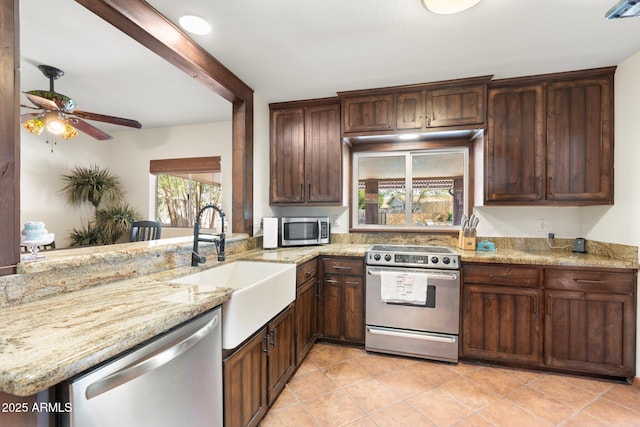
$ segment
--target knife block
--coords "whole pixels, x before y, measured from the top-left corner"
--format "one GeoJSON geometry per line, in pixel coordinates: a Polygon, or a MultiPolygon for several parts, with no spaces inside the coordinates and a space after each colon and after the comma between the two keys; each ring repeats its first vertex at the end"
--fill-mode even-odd
{"type": "Polygon", "coordinates": [[[465,236],[464,231],[460,229],[459,233],[458,248],[466,250],[475,250],[476,246],[476,232],[470,232],[469,235],[465,236]]]}

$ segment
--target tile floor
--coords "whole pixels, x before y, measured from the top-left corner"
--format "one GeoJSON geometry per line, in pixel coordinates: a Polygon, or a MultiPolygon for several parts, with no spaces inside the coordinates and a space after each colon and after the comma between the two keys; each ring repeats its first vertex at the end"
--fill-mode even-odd
{"type": "Polygon", "coordinates": [[[611,426],[640,426],[640,390],[629,385],[610,381],[468,363],[450,364],[384,355],[368,354],[362,349],[326,344],[316,344],[261,423],[261,427],[282,426],[348,426],[352,427],[397,426],[409,427],[426,426],[611,426]]]}

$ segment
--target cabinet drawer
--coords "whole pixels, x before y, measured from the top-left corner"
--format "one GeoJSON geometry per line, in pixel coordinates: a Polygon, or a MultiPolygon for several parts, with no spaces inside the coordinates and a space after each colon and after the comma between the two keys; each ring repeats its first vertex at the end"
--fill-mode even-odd
{"type": "Polygon", "coordinates": [[[318,272],[317,271],[318,267],[317,258],[307,262],[301,265],[297,268],[296,279],[296,283],[298,287],[304,284],[308,280],[312,278],[317,276],[318,272]]]}
{"type": "Polygon", "coordinates": [[[513,286],[521,287],[538,288],[540,284],[540,270],[536,268],[526,267],[518,267],[506,265],[502,266],[488,266],[466,265],[463,271],[464,283],[475,283],[479,284],[513,286]]]}
{"type": "Polygon", "coordinates": [[[635,275],[631,272],[614,272],[594,270],[557,270],[550,269],[546,271],[545,289],[568,290],[572,290],[586,292],[601,292],[614,293],[633,294],[635,283],[635,275]]]}
{"type": "Polygon", "coordinates": [[[342,258],[325,258],[323,261],[324,274],[356,275],[364,275],[364,264],[362,259],[342,258]]]}

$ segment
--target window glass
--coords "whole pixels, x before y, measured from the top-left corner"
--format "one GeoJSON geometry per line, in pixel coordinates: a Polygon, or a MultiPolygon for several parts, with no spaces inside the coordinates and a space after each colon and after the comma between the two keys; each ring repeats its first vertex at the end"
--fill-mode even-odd
{"type": "Polygon", "coordinates": [[[354,228],[394,228],[422,229],[445,228],[459,226],[461,218],[465,213],[465,195],[468,191],[468,148],[461,148],[416,151],[408,152],[358,152],[353,155],[354,184],[354,196],[358,201],[358,209],[352,213],[354,228]]]}
{"type": "MultiPolygon", "coordinates": [[[[197,213],[204,206],[210,204],[219,205],[222,195],[219,173],[200,173],[194,174],[188,173],[170,174],[157,174],[156,194],[157,198],[157,217],[165,226],[176,227],[193,227],[197,213]]],[[[215,211],[210,209],[205,211],[201,220],[201,227],[220,229],[220,224],[216,224],[220,216],[214,215],[215,211]]]]}

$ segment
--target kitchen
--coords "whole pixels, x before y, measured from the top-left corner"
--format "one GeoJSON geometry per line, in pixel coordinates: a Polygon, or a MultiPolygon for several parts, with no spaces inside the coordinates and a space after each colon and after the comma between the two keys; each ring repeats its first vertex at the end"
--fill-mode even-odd
{"type": "MultiPolygon", "coordinates": [[[[616,219],[631,216],[634,200],[623,197],[616,197],[616,204],[613,208],[603,207],[579,208],[537,208],[533,209],[505,208],[481,208],[479,214],[483,216],[481,234],[489,236],[541,236],[539,225],[540,218],[545,218],[557,234],[562,237],[575,237],[583,235],[590,240],[633,245],[637,245],[632,236],[620,227],[623,221],[616,219]],[[566,230],[560,234],[559,229],[566,230]]],[[[632,162],[634,146],[629,138],[628,147],[625,143],[625,133],[631,136],[634,123],[633,118],[627,121],[627,126],[621,126],[620,121],[624,121],[624,114],[630,114],[634,111],[631,93],[634,83],[633,77],[620,81],[625,75],[625,67],[619,65],[616,75],[616,90],[625,87],[622,93],[616,92],[616,172],[626,178],[616,180],[616,194],[633,194],[633,166],[629,165],[625,168],[625,161],[632,162]],[[621,108],[617,106],[626,99],[628,103],[621,108]],[[626,192],[625,184],[630,187],[626,192]],[[624,154],[620,156],[621,149],[624,154]]],[[[257,164],[253,171],[258,176],[257,171],[268,169],[266,131],[256,132],[256,141],[263,140],[263,145],[256,142],[254,157],[257,164]]],[[[347,230],[349,220],[345,208],[325,208],[331,216],[338,215],[340,224],[333,227],[338,232],[347,230]]],[[[262,123],[263,129],[269,128],[266,108],[256,108],[256,121],[262,123]],[[262,110],[262,118],[258,117],[262,110]]],[[[264,197],[268,192],[265,187],[265,180],[257,179],[265,191],[255,191],[256,197],[264,197]]],[[[623,64],[629,71],[628,77],[633,75],[633,60],[623,64]]],[[[293,215],[306,214],[303,208],[291,209],[293,215]]],[[[257,209],[267,207],[269,201],[255,204],[257,209]]],[[[271,215],[256,214],[254,209],[254,218],[271,215]]]]}

